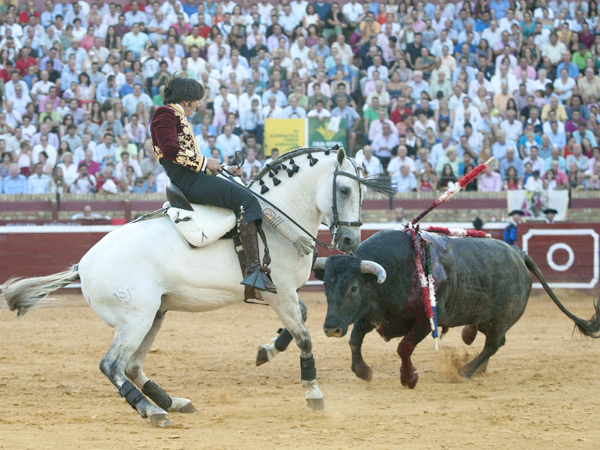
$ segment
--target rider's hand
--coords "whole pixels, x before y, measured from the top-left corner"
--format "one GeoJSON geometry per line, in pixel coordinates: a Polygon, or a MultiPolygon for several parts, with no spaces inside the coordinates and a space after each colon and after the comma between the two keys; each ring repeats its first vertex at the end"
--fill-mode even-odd
{"type": "Polygon", "coordinates": [[[241,167],[237,165],[233,165],[229,167],[228,170],[232,175],[239,177],[241,177],[243,173],[243,171],[241,167]]]}
{"type": "Polygon", "coordinates": [[[217,159],[212,158],[208,158],[206,169],[211,171],[213,173],[220,173],[222,169],[220,161],[217,159]]]}

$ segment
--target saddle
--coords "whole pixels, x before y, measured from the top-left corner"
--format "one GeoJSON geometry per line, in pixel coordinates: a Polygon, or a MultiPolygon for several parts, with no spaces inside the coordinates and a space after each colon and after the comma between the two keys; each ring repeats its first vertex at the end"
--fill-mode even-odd
{"type": "MultiPolygon", "coordinates": [[[[222,238],[233,238],[234,247],[238,257],[242,273],[245,274],[247,260],[237,228],[237,220],[235,214],[229,209],[207,205],[191,204],[176,185],[169,183],[166,188],[167,201],[163,205],[163,213],[169,217],[182,238],[190,248],[198,248],[206,246],[222,238]]],[[[266,305],[260,292],[249,286],[245,286],[245,303],[256,303],[266,305]],[[255,298],[258,302],[248,301],[255,298]]],[[[264,262],[267,267],[270,260],[269,252],[264,232],[259,228],[259,233],[263,241],[264,247],[264,262]]]]}
{"type": "Polygon", "coordinates": [[[183,239],[191,248],[199,248],[213,243],[225,235],[236,227],[236,216],[232,211],[224,208],[206,205],[191,204],[180,190],[170,182],[166,189],[167,201],[163,206],[164,213],[168,216],[183,239]]]}

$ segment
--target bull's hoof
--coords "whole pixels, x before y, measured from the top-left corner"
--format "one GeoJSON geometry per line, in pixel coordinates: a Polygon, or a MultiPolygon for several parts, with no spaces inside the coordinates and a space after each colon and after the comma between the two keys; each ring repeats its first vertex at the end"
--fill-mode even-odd
{"type": "Polygon", "coordinates": [[[370,382],[372,379],[373,372],[371,368],[367,365],[364,365],[360,366],[354,366],[352,367],[352,371],[354,372],[357,377],[365,381],[370,382]]]}
{"type": "Polygon", "coordinates": [[[154,426],[161,427],[169,426],[170,424],[170,420],[167,413],[156,413],[151,415],[150,415],[149,419],[150,423],[154,426]]]}
{"type": "Polygon", "coordinates": [[[256,362],[256,366],[260,366],[268,362],[269,362],[268,352],[264,345],[261,348],[260,346],[257,352],[256,362]]]}
{"type": "Polygon", "coordinates": [[[307,406],[312,409],[318,411],[322,411],[325,409],[324,400],[323,398],[315,398],[317,399],[308,398],[307,400],[306,398],[307,404],[307,406]]]}
{"type": "Polygon", "coordinates": [[[405,375],[401,373],[401,384],[406,387],[413,389],[416,387],[418,380],[418,375],[416,372],[412,372],[407,378],[405,375]]]}
{"type": "Polygon", "coordinates": [[[467,364],[458,369],[458,375],[462,377],[467,379],[471,379],[473,374],[470,368],[469,364],[467,364]]]}
{"type": "Polygon", "coordinates": [[[189,403],[177,409],[177,412],[187,414],[194,414],[198,412],[192,402],[189,402],[189,403]]]}
{"type": "Polygon", "coordinates": [[[470,324],[472,325],[467,325],[463,327],[462,334],[462,338],[463,342],[467,345],[471,345],[474,341],[477,335],[478,329],[477,324],[470,324]]]}

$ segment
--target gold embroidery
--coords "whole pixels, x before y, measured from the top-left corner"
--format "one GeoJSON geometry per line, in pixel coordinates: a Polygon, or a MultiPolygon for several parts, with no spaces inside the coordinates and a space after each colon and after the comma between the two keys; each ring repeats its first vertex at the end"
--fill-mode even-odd
{"type": "MultiPolygon", "coordinates": [[[[182,131],[177,134],[177,138],[181,151],[176,158],[176,163],[190,168],[198,172],[202,167],[204,156],[199,153],[192,129],[186,117],[182,108],[177,103],[168,105],[172,108],[181,125],[182,131]]],[[[154,150],[158,153],[157,149],[154,150]]]]}

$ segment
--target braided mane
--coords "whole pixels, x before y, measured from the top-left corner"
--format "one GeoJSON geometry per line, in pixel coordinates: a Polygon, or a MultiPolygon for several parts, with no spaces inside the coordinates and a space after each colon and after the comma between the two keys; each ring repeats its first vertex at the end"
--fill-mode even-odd
{"type": "Polygon", "coordinates": [[[328,156],[332,152],[337,152],[337,150],[323,148],[317,147],[310,147],[308,148],[300,148],[286,153],[280,156],[276,159],[271,162],[272,163],[267,164],[254,176],[250,185],[251,186],[254,182],[259,180],[269,173],[269,171],[288,160],[304,155],[311,153],[323,153],[328,156]]]}

